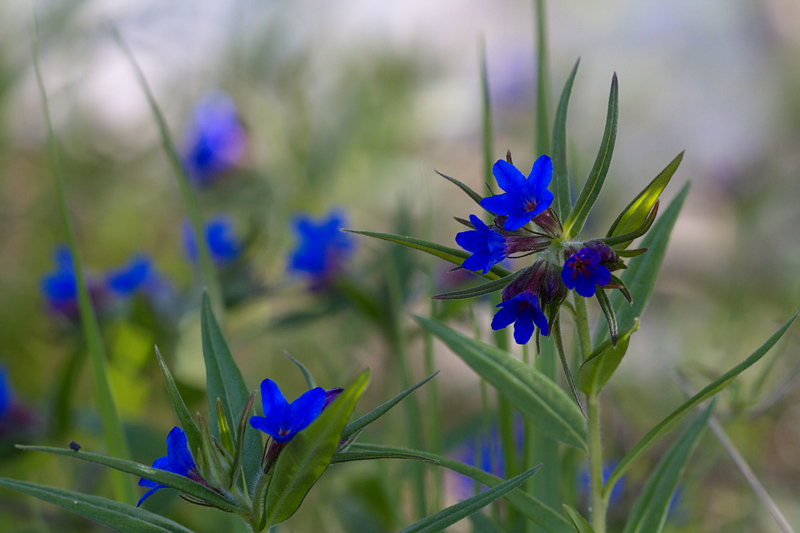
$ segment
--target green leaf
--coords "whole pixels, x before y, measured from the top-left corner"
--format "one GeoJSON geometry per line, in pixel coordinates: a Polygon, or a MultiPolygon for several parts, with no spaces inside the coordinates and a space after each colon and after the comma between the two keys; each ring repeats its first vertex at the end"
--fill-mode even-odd
{"type": "MultiPolygon", "coordinates": [[[[394,458],[396,454],[404,453],[427,458],[452,471],[471,478],[489,487],[493,487],[501,483],[502,479],[476,467],[443,456],[421,451],[371,444],[354,443],[351,449],[355,452],[385,453],[387,458],[394,458]]],[[[572,533],[572,528],[567,520],[554,510],[524,491],[517,490],[504,495],[507,503],[545,531],[552,533],[572,533]]]]}
{"type": "Polygon", "coordinates": [[[574,526],[577,533],[595,533],[594,530],[590,525],[579,512],[575,509],[568,505],[564,504],[563,506],[565,510],[570,518],[574,526]]]}
{"type": "Polygon", "coordinates": [[[330,404],[314,422],[301,432],[297,433],[279,455],[267,490],[265,503],[267,527],[283,522],[296,512],[308,492],[329,465],[342,437],[342,433],[355,407],[356,403],[366,388],[369,381],[369,370],[365,370],[330,404]]]}
{"type": "Polygon", "coordinates": [[[610,475],[604,490],[609,492],[613,486],[624,474],[633,462],[637,459],[681,420],[697,405],[715,395],[729,385],[738,375],[761,359],[784,334],[800,314],[800,311],[794,315],[760,347],[742,362],[711,383],[679,407],[653,428],[630,450],[610,475]]]}
{"type": "Polygon", "coordinates": [[[564,348],[560,322],[560,315],[558,313],[553,321],[552,334],[567,382],[575,400],[585,419],[586,413],[578,393],[567,358],[566,352],[564,348]]]}
{"type": "Polygon", "coordinates": [[[155,348],[156,356],[163,375],[168,393],[177,417],[186,435],[189,450],[195,453],[198,449],[202,449],[202,437],[199,429],[195,421],[187,407],[178,389],[175,381],[164,360],[157,346],[155,348]]]}
{"type": "Polygon", "coordinates": [[[651,474],[640,493],[629,515],[625,526],[624,533],[658,533],[662,531],[667,518],[671,500],[684,470],[687,461],[711,415],[715,401],[712,401],[701,416],[691,423],[671,447],[651,474]]]}
{"type": "Polygon", "coordinates": [[[410,451],[394,451],[390,452],[369,450],[365,451],[349,451],[337,452],[331,460],[331,464],[343,463],[357,461],[384,459],[407,459],[420,461],[438,465],[438,461],[414,453],[410,451]]]}
{"type": "Polygon", "coordinates": [[[538,471],[539,466],[537,466],[487,490],[429,516],[403,529],[400,533],[437,533],[449,526],[467,517],[513,490],[538,471]]]}
{"type": "Polygon", "coordinates": [[[235,449],[230,488],[233,489],[236,485],[239,474],[243,471],[244,445],[246,441],[246,433],[249,426],[249,421],[256,393],[254,391],[249,398],[244,410],[241,415],[237,431],[236,447],[235,449]]]}
{"type": "Polygon", "coordinates": [[[524,269],[520,270],[509,275],[474,287],[433,296],[432,299],[443,300],[451,300],[472,298],[495,292],[502,289],[516,279],[524,269]]]}
{"type": "MultiPolygon", "coordinates": [[[[236,427],[233,421],[238,420],[248,403],[250,395],[240,370],[237,366],[214,315],[208,293],[203,293],[201,316],[201,329],[203,352],[206,369],[207,389],[209,408],[209,419],[214,436],[220,437],[219,427],[215,418],[217,398],[221,401],[223,411],[229,427],[236,427]]],[[[262,452],[262,441],[259,433],[252,429],[245,434],[243,464],[246,479],[250,487],[258,475],[262,452]]]]}
{"type": "Polygon", "coordinates": [[[191,530],[173,521],[146,510],[97,496],[15,480],[0,478],[0,486],[15,490],[58,506],[123,533],[192,533],[191,530]]]}
{"type": "MultiPolygon", "coordinates": [[[[130,453],[109,383],[107,357],[106,351],[97,317],[91,301],[77,244],[76,234],[72,225],[67,199],[65,181],[63,175],[44,82],[40,67],[38,42],[38,22],[34,15],[33,59],[37,83],[41,97],[53,167],[53,175],[60,214],[72,260],[72,264],[75,275],[80,322],[87,346],[91,362],[98,408],[102,425],[103,437],[109,452],[121,457],[129,457],[130,453]]],[[[133,484],[123,476],[112,472],[112,484],[117,497],[128,503],[135,502],[135,490],[133,484]]]]}
{"type": "MultiPolygon", "coordinates": [[[[629,305],[621,293],[614,293],[610,298],[612,305],[616,312],[619,329],[624,330],[630,328],[635,318],[640,317],[649,302],[661,264],[665,255],[667,246],[671,233],[689,190],[689,183],[686,183],[656,222],[641,243],[641,247],[650,249],[646,254],[632,260],[620,279],[628,287],[634,303],[629,305]]],[[[598,326],[594,338],[595,348],[608,337],[608,325],[602,322],[598,326]]]]}
{"type": "Polygon", "coordinates": [[[505,530],[501,527],[489,517],[482,513],[478,513],[476,512],[469,517],[472,522],[473,528],[473,533],[504,533],[505,530]]]}
{"type": "Polygon", "coordinates": [[[573,85],[580,61],[578,58],[566,82],[559,101],[554,122],[552,146],[554,208],[560,219],[565,220],[568,216],[572,208],[567,161],[567,150],[566,129],[567,111],[573,85]]]}
{"type": "Polygon", "coordinates": [[[301,371],[303,375],[309,390],[317,387],[315,380],[312,375],[308,369],[299,361],[292,356],[288,351],[284,351],[284,355],[292,361],[301,371]]]}
{"type": "Polygon", "coordinates": [[[409,395],[435,377],[440,372],[436,372],[412,386],[408,388],[390,400],[384,403],[369,413],[362,416],[346,426],[342,434],[342,438],[347,438],[369,425],[382,416],[409,395]]]}
{"type": "MultiPolygon", "coordinates": [[[[676,171],[682,160],[684,152],[681,152],[642,192],[622,211],[610,228],[607,237],[615,237],[633,232],[644,224],[663,191],[676,171]]],[[[631,243],[631,242],[615,244],[619,247],[625,248],[631,243]]]]}
{"type": "Polygon", "coordinates": [[[480,71],[481,102],[482,112],[482,140],[484,171],[484,180],[487,185],[493,181],[492,171],[494,150],[493,147],[493,135],[490,90],[486,57],[485,39],[481,36],[479,45],[480,53],[479,63],[480,71]]]}
{"type": "Polygon", "coordinates": [[[612,345],[617,346],[618,326],[615,311],[610,302],[609,298],[604,289],[598,288],[596,291],[597,300],[605,317],[607,327],[608,325],[612,345]]]}
{"type": "Polygon", "coordinates": [[[577,236],[580,232],[600,192],[607,174],[614,148],[618,119],[618,82],[616,72],[612,79],[605,130],[599,151],[592,169],[577,200],[564,225],[564,238],[568,239],[577,236]]]}
{"type": "MultiPolygon", "coordinates": [[[[348,232],[371,237],[402,245],[409,248],[420,250],[450,262],[456,265],[461,266],[464,260],[468,258],[471,254],[463,250],[448,247],[424,240],[406,236],[366,231],[348,230],[342,230],[348,232]]],[[[478,274],[490,280],[495,280],[510,275],[511,271],[499,265],[495,265],[487,274],[478,274]]]]}
{"type": "Polygon", "coordinates": [[[634,324],[622,333],[615,348],[609,339],[599,346],[584,362],[579,369],[579,389],[589,396],[599,394],[610,379],[626,353],[628,348],[631,334],[639,328],[639,321],[634,319],[634,324]]]}
{"type": "Polygon", "coordinates": [[[435,321],[418,316],[414,316],[416,321],[447,344],[454,353],[460,357],[513,405],[543,433],[557,440],[572,446],[585,449],[587,444],[587,430],[585,420],[580,410],[572,399],[555,383],[537,370],[526,365],[499,348],[471,339],[435,321]]]}
{"type": "Polygon", "coordinates": [[[29,446],[17,445],[20,450],[36,451],[68,457],[106,466],[162,484],[172,488],[222,509],[233,512],[239,510],[236,504],[211,489],[184,476],[131,461],[83,451],[75,452],[69,449],[39,446],[29,446]]]}
{"type": "Polygon", "coordinates": [[[438,171],[435,171],[438,175],[446,179],[457,186],[463,191],[479,205],[483,197],[468,186],[460,181],[454,178],[448,176],[438,171]]]}

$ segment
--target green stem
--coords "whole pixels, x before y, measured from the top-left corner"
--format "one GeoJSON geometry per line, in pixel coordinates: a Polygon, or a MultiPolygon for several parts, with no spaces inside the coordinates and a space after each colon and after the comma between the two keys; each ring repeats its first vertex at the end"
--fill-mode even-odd
{"type": "MultiPolygon", "coordinates": [[[[593,393],[587,395],[587,420],[589,436],[589,462],[591,522],[595,533],[606,533],[606,502],[603,497],[602,455],[600,417],[600,409],[597,394],[593,393]]],[[[592,347],[586,302],[585,298],[575,294],[574,298],[575,316],[575,324],[577,329],[581,358],[582,362],[592,353],[592,347]]]]}
{"type": "Polygon", "coordinates": [[[545,0],[534,0],[535,6],[535,19],[537,30],[537,78],[536,149],[537,155],[548,154],[550,150],[549,117],[548,112],[549,71],[545,6],[545,0]]]}
{"type": "Polygon", "coordinates": [[[597,395],[593,393],[589,395],[587,399],[589,442],[590,503],[592,527],[595,533],[606,533],[606,503],[603,497],[602,456],[600,428],[600,419],[599,404],[597,400],[597,395]]]}

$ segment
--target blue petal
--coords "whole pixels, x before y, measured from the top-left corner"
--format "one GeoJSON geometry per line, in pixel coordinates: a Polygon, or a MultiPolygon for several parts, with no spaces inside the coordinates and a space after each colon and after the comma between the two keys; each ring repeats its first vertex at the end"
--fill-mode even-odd
{"type": "Polygon", "coordinates": [[[476,253],[487,248],[487,239],[477,231],[469,230],[457,234],[455,238],[456,243],[462,248],[472,253],[476,253]]]}
{"type": "Polygon", "coordinates": [[[481,207],[493,214],[500,215],[508,215],[515,212],[522,211],[524,206],[519,196],[510,193],[501,194],[483,198],[480,202],[481,207]]]}
{"type": "Polygon", "coordinates": [[[532,317],[529,313],[525,313],[515,322],[514,331],[514,338],[516,343],[520,345],[526,344],[530,339],[534,331],[534,327],[532,317]]]}
{"type": "Polygon", "coordinates": [[[165,469],[180,475],[187,475],[190,470],[195,468],[195,464],[192,456],[188,448],[187,438],[183,430],[179,427],[174,427],[169,433],[167,437],[167,455],[169,463],[165,469]]]}
{"type": "Polygon", "coordinates": [[[508,231],[513,231],[523,227],[535,216],[535,211],[523,211],[510,214],[504,223],[503,228],[508,231]]]}
{"type": "Polygon", "coordinates": [[[264,379],[261,384],[261,392],[264,417],[269,418],[283,418],[285,413],[289,413],[289,404],[283,395],[275,382],[269,379],[264,379]]]}
{"type": "Polygon", "coordinates": [[[108,273],[106,277],[106,282],[111,289],[122,295],[129,295],[137,291],[148,278],[152,270],[152,265],[150,259],[143,255],[137,255],[132,258],[126,266],[108,273]]]}
{"type": "Polygon", "coordinates": [[[589,297],[594,296],[596,290],[595,283],[591,280],[579,275],[575,281],[575,291],[580,295],[584,297],[589,297]]]}
{"type": "Polygon", "coordinates": [[[292,435],[302,430],[312,423],[320,414],[326,398],[326,393],[324,389],[317,387],[306,392],[293,402],[290,408],[291,427],[285,429],[290,429],[292,435]]]}
{"type": "Polygon", "coordinates": [[[277,419],[275,418],[269,418],[258,416],[252,416],[250,419],[250,423],[252,427],[267,434],[276,439],[280,437],[281,430],[280,423],[276,423],[277,419]]]}
{"type": "Polygon", "coordinates": [[[547,318],[544,313],[537,308],[536,312],[533,319],[534,324],[539,327],[541,331],[541,335],[545,336],[549,336],[549,328],[547,318]]]}
{"type": "Polygon", "coordinates": [[[140,499],[137,504],[137,507],[141,506],[142,503],[153,494],[158,490],[162,488],[168,488],[163,485],[157,485],[146,492],[140,499]]]}
{"type": "MultiPolygon", "coordinates": [[[[526,181],[526,189],[528,193],[528,197],[539,198],[544,192],[548,192],[547,188],[552,178],[553,166],[550,157],[543,155],[536,160],[526,181]]],[[[552,194],[550,194],[551,197],[548,203],[552,202],[552,194]]]]}
{"type": "Polygon", "coordinates": [[[491,324],[492,330],[498,330],[506,327],[517,320],[518,316],[515,303],[509,306],[505,306],[499,309],[494,316],[491,324]]]}
{"type": "Polygon", "coordinates": [[[592,274],[592,281],[598,286],[604,286],[611,282],[611,274],[607,267],[603,265],[594,265],[589,268],[592,274]]]}
{"type": "Polygon", "coordinates": [[[507,192],[522,198],[526,197],[527,186],[526,181],[524,176],[516,167],[504,160],[498,160],[493,166],[492,172],[500,188],[507,192]]]}

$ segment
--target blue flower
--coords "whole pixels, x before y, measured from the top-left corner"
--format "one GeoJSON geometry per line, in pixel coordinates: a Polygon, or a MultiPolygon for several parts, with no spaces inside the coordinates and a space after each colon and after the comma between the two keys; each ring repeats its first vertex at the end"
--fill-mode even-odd
{"type": "Polygon", "coordinates": [[[574,289],[580,295],[584,297],[594,296],[597,286],[604,286],[611,282],[611,274],[608,268],[601,264],[601,254],[593,248],[583,248],[568,258],[563,267],[561,275],[563,282],[568,289],[574,289]]]}
{"type": "Polygon", "coordinates": [[[12,393],[10,383],[7,377],[6,371],[4,367],[0,366],[0,420],[4,417],[6,413],[9,409],[12,403],[12,393]]]}
{"type": "Polygon", "coordinates": [[[155,272],[152,265],[152,261],[146,255],[135,255],[129,260],[128,264],[118,269],[112,270],[106,274],[106,285],[117,294],[121,296],[128,296],[132,295],[145,285],[147,281],[155,272]]]}
{"type": "Polygon", "coordinates": [[[529,341],[534,331],[534,325],[538,326],[544,336],[548,336],[548,326],[547,319],[540,307],[538,297],[529,291],[525,291],[499,304],[499,309],[494,316],[491,326],[493,330],[502,329],[515,322],[514,333],[514,339],[517,344],[524,345],[529,341]]]}
{"type": "Polygon", "coordinates": [[[262,403],[264,416],[252,416],[249,421],[254,428],[268,434],[278,443],[285,443],[289,441],[300,431],[304,429],[314,421],[320,414],[326,402],[326,391],[319,387],[307,391],[293,402],[289,404],[273,380],[265,379],[261,384],[262,403]]]}
{"type": "MultiPolygon", "coordinates": [[[[232,220],[228,216],[219,215],[208,220],[204,226],[204,236],[212,258],[218,266],[227,266],[234,262],[240,255],[242,251],[242,244],[236,236],[232,220]]],[[[198,248],[191,225],[187,222],[183,226],[183,242],[186,253],[190,260],[194,262],[198,261],[198,248]]]]}
{"type": "Polygon", "coordinates": [[[483,208],[496,215],[507,216],[502,228],[511,232],[524,226],[536,216],[545,211],[551,204],[554,198],[553,194],[547,189],[552,176],[552,162],[548,156],[542,154],[535,163],[527,180],[512,164],[500,159],[493,165],[493,173],[499,185],[506,193],[483,198],[480,203],[483,208]]]}
{"type": "Polygon", "coordinates": [[[493,231],[475,215],[470,215],[470,221],[476,229],[458,233],[455,239],[457,244],[473,254],[462,263],[462,268],[473,271],[480,271],[484,275],[495,265],[503,261],[506,257],[506,238],[502,235],[493,231]]]}
{"type": "Polygon", "coordinates": [[[214,182],[219,176],[239,163],[245,154],[247,138],[246,133],[239,120],[234,102],[230,97],[222,93],[212,93],[203,98],[195,107],[191,123],[186,129],[183,156],[183,164],[190,178],[199,186],[207,186],[214,182]]]}
{"type": "Polygon", "coordinates": [[[75,307],[77,302],[77,284],[70,251],[66,246],[58,246],[53,253],[53,257],[56,268],[52,273],[47,274],[41,279],[40,286],[41,290],[51,309],[58,311],[65,312],[75,307]]]}
{"type": "MultiPolygon", "coordinates": [[[[183,430],[179,427],[174,427],[169,433],[167,437],[167,455],[155,460],[151,467],[188,477],[195,481],[202,482],[202,479],[197,471],[195,463],[189,450],[186,436],[183,430]]],[[[169,488],[168,486],[149,480],[142,478],[139,482],[140,486],[151,488],[142,497],[137,504],[137,508],[145,500],[158,490],[162,488],[169,488]]]]}
{"type": "Polygon", "coordinates": [[[317,221],[305,215],[295,216],[292,222],[293,228],[300,239],[290,257],[289,269],[308,276],[317,284],[322,284],[341,269],[343,263],[352,253],[354,249],[353,240],[349,235],[341,231],[345,224],[345,215],[339,211],[331,211],[327,217],[317,221]]]}

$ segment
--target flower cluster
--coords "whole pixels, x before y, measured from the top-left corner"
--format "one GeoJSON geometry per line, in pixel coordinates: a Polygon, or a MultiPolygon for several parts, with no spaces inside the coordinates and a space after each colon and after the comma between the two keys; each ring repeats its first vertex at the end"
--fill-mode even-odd
{"type": "Polygon", "coordinates": [[[513,275],[502,292],[502,300],[492,322],[492,329],[499,330],[514,324],[514,339],[519,344],[526,344],[537,330],[546,337],[552,329],[552,323],[570,289],[583,297],[594,297],[599,289],[624,288],[611,272],[624,267],[616,252],[602,240],[582,241],[569,241],[565,238],[561,222],[551,205],[555,196],[547,189],[552,179],[553,166],[549,157],[543,154],[535,162],[527,178],[513,166],[510,159],[497,161],[493,167],[493,174],[500,188],[505,192],[480,199],[480,205],[494,216],[491,224],[486,224],[477,215],[470,215],[468,225],[472,229],[456,234],[456,243],[471,254],[462,263],[462,268],[485,275],[507,258],[515,259],[539,253],[539,258],[513,275]]]}
{"type": "MultiPolygon", "coordinates": [[[[318,387],[312,388],[291,403],[287,401],[275,382],[266,378],[261,384],[263,416],[252,416],[249,421],[252,428],[265,433],[272,439],[267,442],[264,452],[263,471],[268,473],[283,448],[301,431],[308,427],[333,401],[344,390],[340,387],[327,390],[318,387]]],[[[202,463],[207,465],[207,473],[201,472],[189,448],[186,435],[180,427],[174,427],[167,436],[167,455],[155,460],[151,467],[181,475],[223,494],[226,485],[230,484],[231,476],[222,471],[229,462],[229,458],[225,459],[224,447],[216,443],[206,448],[202,463]]],[[[144,478],[139,481],[140,486],[150,488],[139,501],[137,506],[161,488],[170,488],[165,485],[144,478]]],[[[212,438],[207,435],[207,441],[211,442],[212,438]]]]}

